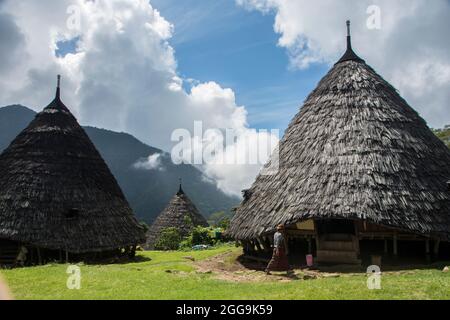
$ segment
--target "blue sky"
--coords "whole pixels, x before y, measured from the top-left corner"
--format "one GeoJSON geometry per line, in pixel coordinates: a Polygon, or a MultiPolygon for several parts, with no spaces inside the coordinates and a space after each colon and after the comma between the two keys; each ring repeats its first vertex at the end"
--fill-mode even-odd
{"type": "Polygon", "coordinates": [[[327,72],[328,66],[316,66],[303,70],[293,70],[289,68],[289,59],[285,49],[277,46],[278,36],[273,29],[274,16],[270,14],[264,15],[255,11],[250,12],[238,6],[231,0],[200,1],[196,0],[152,0],[153,6],[159,10],[164,17],[174,24],[175,30],[171,43],[175,49],[180,72],[183,77],[196,79],[202,82],[213,80],[234,90],[238,104],[246,107],[249,114],[248,120],[251,128],[278,129],[285,129],[293,117],[297,113],[307,94],[312,91],[320,79],[327,72]]]}
{"type": "MultiPolygon", "coordinates": [[[[0,20],[10,31],[4,38],[6,45],[0,48],[0,68],[6,80],[0,82],[1,105],[20,103],[40,111],[52,94],[56,74],[63,74],[64,99],[82,124],[130,133],[147,144],[169,151],[173,148],[172,134],[179,129],[192,130],[194,122],[202,121],[204,128],[235,129],[243,138],[249,135],[254,139],[265,137],[264,133],[255,134],[248,128],[265,129],[285,129],[307,96],[345,50],[345,20],[352,19],[354,48],[378,73],[395,86],[412,107],[417,110],[432,127],[442,127],[449,123],[448,102],[450,98],[450,42],[445,41],[450,25],[450,6],[448,0],[377,0],[381,21],[379,30],[367,27],[371,17],[367,9],[373,5],[374,0],[356,0],[315,2],[304,0],[240,0],[256,11],[248,11],[233,0],[150,0],[152,7],[148,6],[148,0],[65,0],[27,1],[5,0],[0,20]],[[82,9],[78,28],[68,28],[67,7],[75,3],[82,9]],[[74,40],[59,44],[58,59],[50,51],[56,39],[78,37],[82,42],[78,48],[74,40]],[[186,80],[182,91],[176,74],[186,80]],[[195,79],[192,92],[188,79],[195,79]],[[247,117],[238,106],[246,106],[247,117]],[[76,55],[64,55],[77,49],[76,55]],[[274,11],[268,13],[264,8],[269,7],[274,11]],[[172,32],[168,20],[175,26],[172,32]],[[275,20],[279,34],[274,31],[275,20]]],[[[245,166],[205,166],[205,172],[226,192],[238,194],[252,183],[260,168],[251,171],[245,166]]],[[[226,147],[226,156],[251,152],[237,142],[226,147]]]]}

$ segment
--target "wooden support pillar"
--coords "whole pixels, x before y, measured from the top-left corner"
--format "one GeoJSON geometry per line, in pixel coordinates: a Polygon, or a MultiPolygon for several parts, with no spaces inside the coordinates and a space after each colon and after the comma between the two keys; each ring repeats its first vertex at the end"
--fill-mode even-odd
{"type": "Polygon", "coordinates": [[[384,254],[387,255],[388,255],[389,252],[388,247],[388,241],[386,238],[384,241],[384,254]]]}
{"type": "Polygon", "coordinates": [[[247,250],[247,254],[252,255],[254,252],[254,248],[251,241],[249,239],[247,242],[247,247],[246,245],[247,250]]]}
{"type": "Polygon", "coordinates": [[[263,252],[267,251],[265,245],[264,246],[264,242],[261,238],[257,238],[256,241],[261,252],[263,252]]]}
{"type": "Polygon", "coordinates": [[[35,265],[33,264],[35,263],[34,256],[34,248],[32,247],[30,248],[31,254],[30,252],[31,257],[30,258],[31,264],[35,265]]]}
{"type": "Polygon", "coordinates": [[[258,239],[261,244],[266,252],[270,252],[271,251],[271,247],[269,243],[266,238],[261,238],[259,239],[258,239]]]}
{"type": "Polygon", "coordinates": [[[357,252],[358,256],[361,254],[360,246],[360,242],[359,231],[358,222],[355,221],[354,224],[355,235],[352,240],[353,241],[353,245],[356,252],[357,252]]]}
{"type": "Polygon", "coordinates": [[[42,260],[40,248],[38,246],[37,250],[38,258],[38,264],[41,265],[42,265],[42,260]]]}
{"type": "Polygon", "coordinates": [[[258,253],[263,253],[264,251],[263,247],[260,243],[258,239],[256,239],[255,242],[256,248],[258,253]]]}
{"type": "Polygon", "coordinates": [[[437,257],[438,259],[439,254],[440,240],[441,239],[436,239],[434,243],[434,248],[433,253],[436,259],[437,257]]]}
{"type": "Polygon", "coordinates": [[[65,257],[66,263],[69,263],[69,254],[67,250],[65,252],[65,257]]]}
{"type": "Polygon", "coordinates": [[[308,247],[308,254],[312,254],[312,240],[310,236],[307,237],[308,247]]]}
{"type": "Polygon", "coordinates": [[[321,248],[320,247],[320,237],[318,228],[318,224],[316,220],[314,220],[315,237],[316,245],[316,249],[318,252],[321,248]]]}
{"type": "Polygon", "coordinates": [[[245,254],[249,254],[251,253],[250,246],[250,241],[246,240],[244,242],[244,246],[245,254]]]}
{"type": "Polygon", "coordinates": [[[246,252],[247,254],[251,254],[252,253],[251,242],[248,240],[246,240],[245,243],[246,252]]]}
{"type": "Polygon", "coordinates": [[[251,253],[254,254],[256,251],[255,245],[253,240],[250,240],[249,244],[250,242],[250,244],[249,248],[251,253]]]}
{"type": "Polygon", "coordinates": [[[393,238],[393,250],[394,258],[397,258],[398,256],[398,234],[399,233],[395,232],[393,238]]]}
{"type": "Polygon", "coordinates": [[[429,264],[431,262],[430,247],[430,240],[428,239],[425,240],[425,245],[426,259],[429,264]]]}
{"type": "Polygon", "coordinates": [[[246,255],[248,255],[250,251],[249,246],[249,242],[246,240],[242,240],[244,241],[241,241],[243,248],[245,256],[246,255]]]}

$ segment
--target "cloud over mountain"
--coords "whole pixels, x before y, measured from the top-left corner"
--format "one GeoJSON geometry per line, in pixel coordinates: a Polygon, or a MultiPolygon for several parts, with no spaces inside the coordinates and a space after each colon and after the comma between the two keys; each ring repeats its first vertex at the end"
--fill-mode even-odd
{"type": "MultiPolygon", "coordinates": [[[[244,134],[248,129],[245,107],[237,105],[232,89],[224,88],[215,82],[197,83],[188,89],[178,72],[175,51],[170,43],[174,27],[146,0],[59,0],[24,1],[6,0],[0,3],[0,24],[12,29],[10,46],[22,54],[14,54],[16,61],[8,63],[10,78],[0,81],[1,104],[23,103],[38,110],[47,104],[53,93],[56,73],[63,74],[63,97],[82,124],[131,133],[146,142],[169,151],[173,145],[170,134],[177,128],[193,129],[194,121],[202,121],[204,128],[233,129],[244,134]],[[72,42],[75,50],[57,55],[61,42],[72,42]]],[[[243,180],[244,184],[229,183],[237,187],[225,191],[236,194],[254,179],[253,172],[249,174],[240,173],[239,181],[243,180]]],[[[11,54],[0,48],[0,61],[11,54]]],[[[215,167],[204,171],[216,173],[222,169],[215,167]]],[[[235,179],[237,175],[222,175],[224,179],[235,179]]]]}

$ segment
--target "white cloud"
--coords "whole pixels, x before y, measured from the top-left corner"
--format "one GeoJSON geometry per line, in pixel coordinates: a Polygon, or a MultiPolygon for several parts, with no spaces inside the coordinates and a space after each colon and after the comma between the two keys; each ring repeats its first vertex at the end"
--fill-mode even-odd
{"type": "MultiPolygon", "coordinates": [[[[146,0],[98,0],[94,1],[76,0],[26,0],[22,1],[6,0],[0,2],[0,21],[13,31],[14,44],[21,55],[14,53],[16,61],[10,63],[9,77],[0,79],[0,105],[21,103],[38,111],[50,101],[54,92],[56,73],[63,74],[62,97],[82,124],[128,132],[149,144],[170,151],[172,144],[170,139],[172,131],[179,128],[193,129],[194,121],[202,121],[204,128],[232,128],[243,134],[248,130],[246,108],[237,105],[234,92],[214,82],[200,83],[190,80],[194,85],[189,92],[183,89],[183,80],[178,73],[175,52],[170,43],[174,27],[146,0]],[[76,51],[61,57],[54,56],[58,41],[79,38],[76,51]],[[74,18],[66,12],[74,4],[80,17],[80,29],[68,29],[67,20],[74,18]]],[[[249,174],[243,177],[238,166],[234,166],[221,175],[219,166],[212,169],[205,168],[206,172],[222,177],[220,183],[228,193],[239,194],[242,184],[247,184],[255,178],[249,174]]],[[[0,47],[0,62],[10,54],[0,47]]],[[[151,167],[157,159],[148,159],[147,164],[151,167]]]]}
{"type": "Polygon", "coordinates": [[[134,165],[133,163],[133,168],[140,170],[157,170],[162,171],[165,169],[162,165],[161,158],[161,154],[157,153],[149,156],[145,159],[138,160],[134,165]]]}
{"type": "Polygon", "coordinates": [[[450,44],[447,33],[450,28],[450,2],[446,0],[427,1],[423,0],[349,0],[345,1],[327,0],[314,1],[302,0],[236,0],[238,4],[250,9],[258,10],[264,13],[271,11],[275,12],[274,30],[280,34],[279,46],[286,48],[291,61],[291,67],[303,69],[315,63],[335,63],[345,50],[345,21],[351,18],[353,27],[353,46],[358,53],[383,76],[395,86],[408,101],[432,126],[441,127],[450,122],[450,75],[448,71],[450,67],[450,44]],[[367,25],[367,8],[373,4],[381,8],[381,30],[368,30],[367,25]]]}
{"type": "Polygon", "coordinates": [[[216,181],[218,186],[228,194],[240,195],[240,191],[250,188],[255,178],[260,171],[261,167],[269,160],[269,156],[275,151],[279,143],[278,134],[274,132],[267,132],[252,130],[247,130],[237,136],[236,143],[228,145],[220,152],[216,156],[209,165],[205,167],[205,173],[216,181]]]}

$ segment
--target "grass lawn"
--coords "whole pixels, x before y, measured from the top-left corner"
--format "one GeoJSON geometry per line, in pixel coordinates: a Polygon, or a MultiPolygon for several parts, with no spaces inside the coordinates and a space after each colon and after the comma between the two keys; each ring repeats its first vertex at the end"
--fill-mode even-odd
{"type": "Polygon", "coordinates": [[[82,279],[80,290],[69,290],[66,286],[68,277],[66,273],[67,265],[50,265],[20,269],[1,271],[16,299],[167,299],[171,300],[184,299],[192,300],[203,299],[400,299],[450,299],[450,274],[436,269],[424,270],[412,270],[402,273],[384,274],[382,278],[382,290],[368,291],[366,283],[367,279],[364,274],[354,275],[342,275],[338,278],[325,278],[313,280],[280,281],[278,277],[262,281],[235,282],[216,279],[217,273],[198,273],[193,261],[183,258],[189,255],[198,261],[210,258],[228,252],[237,253],[239,249],[231,247],[224,247],[211,250],[198,252],[146,252],[139,255],[149,260],[135,263],[108,265],[81,265],[82,279]]]}

